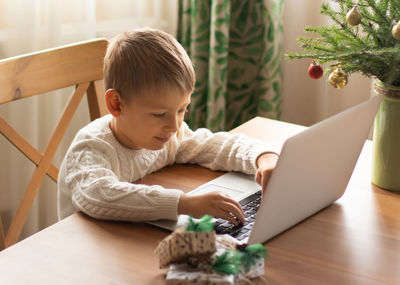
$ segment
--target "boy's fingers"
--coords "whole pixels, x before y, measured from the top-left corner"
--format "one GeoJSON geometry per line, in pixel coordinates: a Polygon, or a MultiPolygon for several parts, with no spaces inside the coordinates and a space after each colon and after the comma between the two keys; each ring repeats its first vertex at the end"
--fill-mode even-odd
{"type": "Polygon", "coordinates": [[[265,190],[268,177],[267,178],[268,174],[266,173],[265,172],[263,176],[262,174],[261,180],[261,184],[260,184],[262,187],[262,192],[263,194],[265,190]]]}
{"type": "Polygon", "coordinates": [[[265,191],[265,189],[268,183],[270,177],[272,173],[272,170],[267,170],[269,171],[265,171],[262,176],[262,186],[265,191]]]}
{"type": "Polygon", "coordinates": [[[223,197],[223,202],[225,202],[233,204],[241,211],[244,216],[244,212],[239,202],[236,201],[226,194],[221,192],[221,193],[223,197]]]}
{"type": "Polygon", "coordinates": [[[228,221],[230,222],[236,226],[238,225],[238,222],[230,213],[223,210],[221,210],[219,215],[218,216],[218,217],[228,221]]]}
{"type": "Polygon", "coordinates": [[[229,213],[232,213],[234,217],[236,217],[239,221],[244,222],[245,222],[244,213],[236,206],[232,204],[225,202],[224,202],[223,206],[223,210],[229,213]]]}
{"type": "Polygon", "coordinates": [[[260,185],[261,185],[261,179],[262,175],[261,175],[260,171],[257,171],[255,177],[256,182],[260,185]]]}
{"type": "Polygon", "coordinates": [[[236,201],[230,198],[229,198],[225,200],[227,201],[226,202],[230,203],[236,206],[241,212],[244,217],[244,212],[239,202],[236,201]]]}

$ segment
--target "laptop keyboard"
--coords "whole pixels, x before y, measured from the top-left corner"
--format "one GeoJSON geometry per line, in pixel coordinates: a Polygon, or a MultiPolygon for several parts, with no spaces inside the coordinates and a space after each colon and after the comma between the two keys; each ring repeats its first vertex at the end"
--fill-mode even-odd
{"type": "Polygon", "coordinates": [[[247,197],[239,202],[243,209],[245,218],[245,223],[242,223],[237,226],[233,225],[232,223],[220,218],[215,220],[215,230],[217,234],[228,234],[234,237],[239,240],[242,240],[246,238],[250,235],[250,231],[254,224],[255,216],[257,212],[261,202],[261,190],[247,197]]]}

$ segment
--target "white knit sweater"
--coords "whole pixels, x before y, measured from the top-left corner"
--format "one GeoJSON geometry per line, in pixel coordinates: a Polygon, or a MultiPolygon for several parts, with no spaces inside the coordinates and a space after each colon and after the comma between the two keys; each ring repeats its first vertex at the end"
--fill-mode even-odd
{"type": "Polygon", "coordinates": [[[78,132],[67,152],[61,166],[58,179],[58,211],[60,220],[79,210],[94,218],[112,220],[141,221],[154,220],[162,218],[176,220],[178,202],[182,191],[175,189],[166,189],[160,186],[150,186],[133,183],[137,180],[168,165],[175,163],[196,163],[214,170],[239,171],[249,174],[254,174],[256,170],[255,160],[260,154],[272,150],[268,145],[242,135],[231,135],[225,132],[213,133],[206,129],[190,130],[184,122],[179,130],[165,145],[162,149],[154,151],[145,149],[135,150],[129,149],[123,146],[117,141],[109,127],[112,116],[108,115],[92,122],[78,132]]]}

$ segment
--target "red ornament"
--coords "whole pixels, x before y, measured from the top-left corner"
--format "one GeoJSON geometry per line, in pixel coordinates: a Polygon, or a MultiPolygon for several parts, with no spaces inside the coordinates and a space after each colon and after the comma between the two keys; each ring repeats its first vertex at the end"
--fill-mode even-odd
{"type": "Polygon", "coordinates": [[[313,60],[308,69],[308,73],[310,77],[314,79],[318,79],[322,77],[323,73],[323,68],[314,60],[313,60]]]}

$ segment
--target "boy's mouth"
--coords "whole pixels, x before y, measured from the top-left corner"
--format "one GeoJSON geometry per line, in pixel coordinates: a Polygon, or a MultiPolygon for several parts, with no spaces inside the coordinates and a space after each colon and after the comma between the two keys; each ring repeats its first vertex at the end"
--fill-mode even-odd
{"type": "Polygon", "coordinates": [[[167,141],[171,138],[169,137],[163,138],[161,137],[155,137],[156,139],[163,143],[169,142],[167,141]]]}

